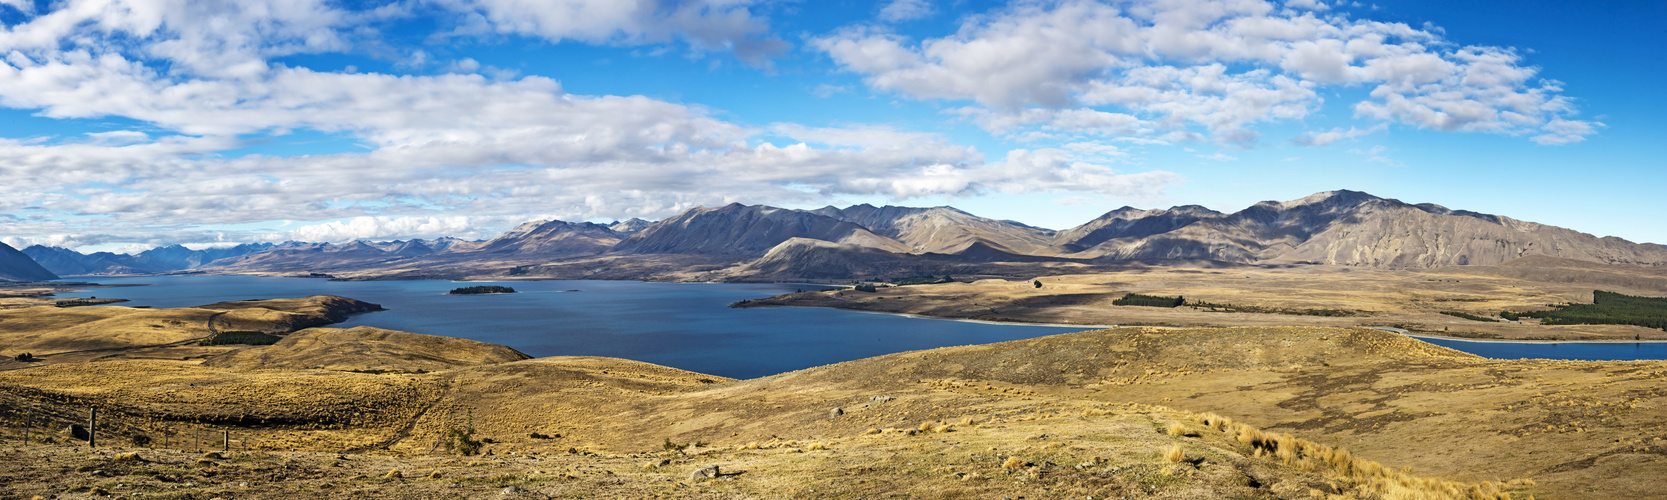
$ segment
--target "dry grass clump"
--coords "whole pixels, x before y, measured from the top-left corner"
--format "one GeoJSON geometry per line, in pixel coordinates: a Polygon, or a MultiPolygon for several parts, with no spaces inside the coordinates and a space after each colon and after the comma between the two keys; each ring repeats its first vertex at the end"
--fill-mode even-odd
{"type": "Polygon", "coordinates": [[[1025,461],[1015,456],[1011,456],[1005,460],[1002,465],[1002,469],[1010,471],[1017,470],[1025,467],[1026,463],[1025,461]]]}
{"type": "Polygon", "coordinates": [[[403,478],[403,472],[397,469],[393,469],[388,472],[382,476],[385,479],[398,479],[403,478]]]}
{"type": "MultiPolygon", "coordinates": [[[[1258,457],[1271,455],[1288,466],[1310,472],[1320,472],[1325,469],[1342,478],[1354,481],[1366,492],[1390,499],[1423,500],[1428,499],[1509,500],[1512,495],[1501,490],[1502,484],[1487,482],[1475,485],[1415,476],[1406,470],[1393,470],[1376,462],[1357,457],[1348,451],[1309,441],[1286,434],[1277,435],[1212,414],[1195,415],[1194,419],[1212,428],[1228,433],[1238,443],[1252,448],[1258,457]]],[[[1173,454],[1184,453],[1177,445],[1164,457],[1172,462],[1178,461],[1173,454]]]]}
{"type": "Polygon", "coordinates": [[[1173,445],[1164,452],[1164,459],[1171,463],[1180,463],[1186,459],[1186,454],[1184,449],[1179,445],[1173,445]]]}
{"type": "Polygon", "coordinates": [[[1172,424],[1167,428],[1166,433],[1171,436],[1184,437],[1197,437],[1201,435],[1193,431],[1183,424],[1178,422],[1172,424]]]}

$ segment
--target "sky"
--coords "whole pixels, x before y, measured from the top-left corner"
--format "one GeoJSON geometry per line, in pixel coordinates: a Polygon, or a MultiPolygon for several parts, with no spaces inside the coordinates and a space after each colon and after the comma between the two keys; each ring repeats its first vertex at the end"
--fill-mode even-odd
{"type": "Polygon", "coordinates": [[[481,240],[529,220],[604,221],[665,218],[694,207],[741,203],[803,208],[860,203],[958,207],[977,215],[1063,230],[1125,205],[1149,209],[1196,203],[1222,212],[1337,189],[1494,214],[1640,242],[1667,243],[1667,99],[1664,95],[1667,3],[1652,1],[1479,0],[1470,2],[1290,0],[1031,1],[845,0],[412,0],[372,2],[305,0],[0,0],[0,240],[18,248],[32,244],[131,252],[171,243],[199,247],[250,242],[383,240],[453,236],[481,240]]]}

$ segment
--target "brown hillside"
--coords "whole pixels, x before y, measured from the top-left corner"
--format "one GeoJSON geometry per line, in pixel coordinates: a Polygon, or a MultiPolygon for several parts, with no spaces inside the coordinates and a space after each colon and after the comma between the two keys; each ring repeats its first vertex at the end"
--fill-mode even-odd
{"type": "Polygon", "coordinates": [[[288,334],[275,345],[246,348],[207,359],[202,364],[206,366],[245,370],[283,368],[310,368],[344,371],[384,372],[432,371],[529,359],[527,355],[504,346],[463,339],[411,333],[367,327],[346,328],[311,328],[288,334]]]}

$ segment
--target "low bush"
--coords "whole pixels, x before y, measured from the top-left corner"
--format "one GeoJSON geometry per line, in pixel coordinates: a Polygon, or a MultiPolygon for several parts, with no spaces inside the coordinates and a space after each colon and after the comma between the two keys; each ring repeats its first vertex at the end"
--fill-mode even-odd
{"type": "Polygon", "coordinates": [[[1540,318],[1545,325],[1606,324],[1632,325],[1667,330],[1667,298],[1632,296],[1594,289],[1594,304],[1564,304],[1549,310],[1518,313],[1504,312],[1500,315],[1510,321],[1525,317],[1540,318]]]}
{"type": "Polygon", "coordinates": [[[513,288],[502,286],[472,286],[453,289],[447,294],[452,295],[485,294],[494,294],[517,293],[513,288]]]}
{"type": "Polygon", "coordinates": [[[466,456],[478,453],[483,445],[483,442],[474,438],[475,429],[471,425],[463,427],[449,426],[443,435],[444,447],[448,452],[466,456]]]}
{"type": "Polygon", "coordinates": [[[282,337],[261,332],[251,331],[226,331],[217,334],[201,342],[202,346],[225,345],[271,345],[281,341],[282,337]]]}
{"type": "Polygon", "coordinates": [[[1497,319],[1474,315],[1462,312],[1448,311],[1442,311],[1441,314],[1475,321],[1488,322],[1497,322],[1497,319]]]}
{"type": "Polygon", "coordinates": [[[1130,293],[1122,297],[1113,301],[1113,305],[1128,306],[1169,307],[1167,308],[1179,307],[1185,303],[1183,296],[1171,297],[1153,296],[1130,293]]]}

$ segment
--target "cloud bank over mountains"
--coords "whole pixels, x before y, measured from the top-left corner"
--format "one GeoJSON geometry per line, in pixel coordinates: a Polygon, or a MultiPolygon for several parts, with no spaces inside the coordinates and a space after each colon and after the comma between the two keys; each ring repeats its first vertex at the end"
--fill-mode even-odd
{"type": "MultiPolygon", "coordinates": [[[[862,19],[822,34],[788,35],[771,24],[792,9],[764,1],[438,0],[349,7],[319,0],[184,2],[156,0],[69,0],[47,4],[0,1],[0,104],[49,121],[97,125],[101,131],[0,137],[0,169],[8,183],[0,202],[0,231],[9,241],[71,246],[211,242],[230,233],[239,241],[430,237],[478,224],[506,225],[532,218],[661,218],[694,206],[735,202],[814,205],[847,195],[892,199],[1018,193],[1088,194],[1127,200],[1158,200],[1184,176],[1126,160],[1128,153],[1112,143],[1156,145],[1202,140],[1252,148],[1259,123],[1300,121],[1314,113],[1327,86],[1370,86],[1370,98],[1353,105],[1359,127],[1316,131],[1292,142],[1317,146],[1384,130],[1385,125],[1524,136],[1543,145],[1579,142],[1603,126],[1580,118],[1569,97],[1509,48],[1454,46],[1435,31],[1330,15],[1316,3],[1229,0],[1137,3],[1023,2],[964,17],[954,34],[918,40],[862,19]],[[302,61],[334,54],[397,55],[419,65],[427,52],[388,34],[415,24],[431,28],[418,37],[430,43],[503,44],[518,40],[671,50],[716,64],[731,60],[763,75],[788,58],[831,58],[828,74],[856,73],[873,92],[948,103],[945,119],[966,120],[999,137],[1032,132],[1080,138],[1064,144],[982,151],[935,131],[910,130],[886,123],[752,123],[701,105],[639,95],[591,95],[568,92],[557,75],[512,76],[469,59],[447,71],[371,72],[302,61]],[[302,134],[318,134],[347,145],[288,156],[242,150],[302,134]],[[275,230],[280,219],[314,222],[275,230]]],[[[876,8],[876,20],[905,23],[941,14],[942,4],[898,0],[876,8]]]]}
{"type": "Polygon", "coordinates": [[[1511,48],[1454,45],[1438,31],[1327,14],[1323,3],[1309,1],[1278,4],[1256,0],[1176,0],[1108,4],[1094,1],[1026,2],[964,20],[955,34],[917,41],[873,25],[852,26],[811,43],[875,89],[912,98],[974,103],[956,111],[996,134],[1033,129],[1097,135],[1135,135],[1180,141],[1200,135],[1211,140],[1248,146],[1259,138],[1255,123],[1300,120],[1315,112],[1323,100],[1319,89],[1336,86],[1370,86],[1369,99],[1352,104],[1356,118],[1438,130],[1528,135],[1540,144],[1564,144],[1584,140],[1602,124],[1572,118],[1577,112],[1558,82],[1544,79],[1511,48]]]}

